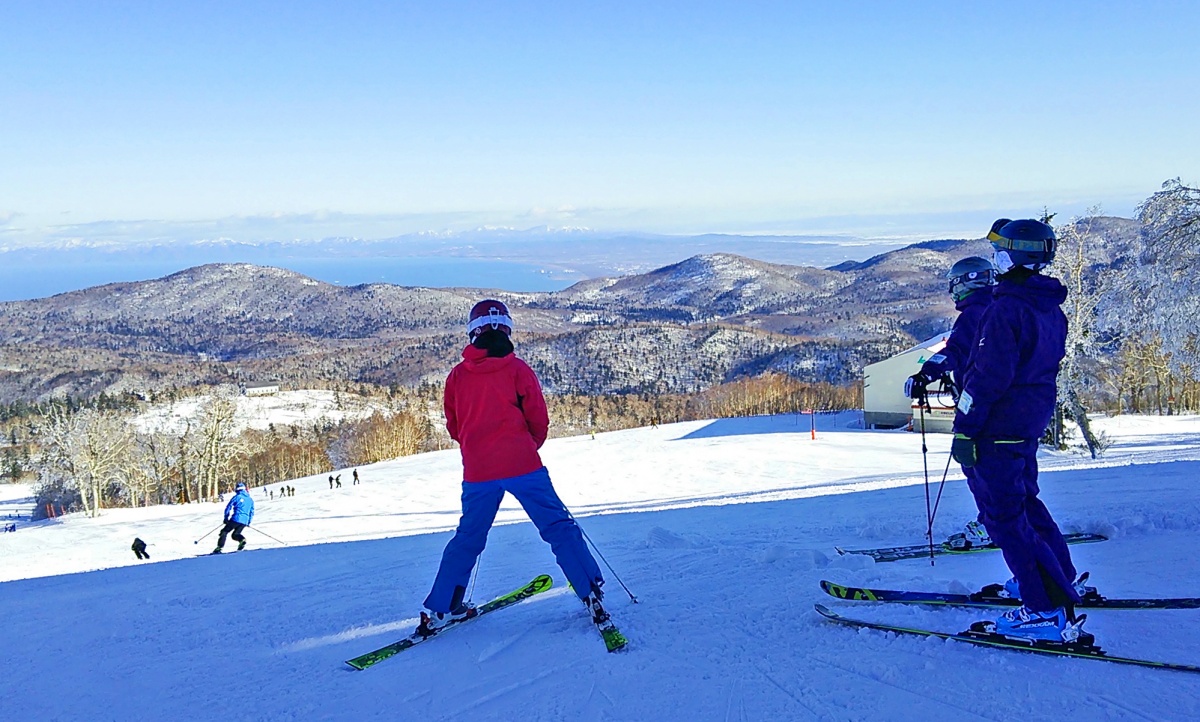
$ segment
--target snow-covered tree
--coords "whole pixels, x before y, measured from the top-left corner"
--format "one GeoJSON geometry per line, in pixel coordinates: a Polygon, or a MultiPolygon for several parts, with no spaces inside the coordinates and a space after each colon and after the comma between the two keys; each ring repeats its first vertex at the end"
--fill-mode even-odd
{"type": "Polygon", "coordinates": [[[1200,189],[1186,186],[1177,178],[1164,183],[1162,188],[1138,207],[1138,219],[1142,225],[1139,263],[1132,270],[1134,299],[1138,306],[1134,318],[1147,336],[1155,336],[1161,340],[1164,353],[1169,355],[1172,370],[1189,374],[1200,368],[1200,275],[1197,271],[1200,266],[1200,189]]]}
{"type": "Polygon", "coordinates": [[[134,434],[126,419],[116,412],[84,409],[74,413],[57,408],[49,417],[40,434],[44,457],[39,482],[47,489],[74,495],[87,515],[97,516],[115,490],[124,486],[130,465],[134,434]]]}
{"type": "Polygon", "coordinates": [[[1097,220],[1100,216],[1100,207],[1091,207],[1084,217],[1076,219],[1057,231],[1059,244],[1056,260],[1050,272],[1067,287],[1068,297],[1062,308],[1068,320],[1065,354],[1058,377],[1058,404],[1061,414],[1078,425],[1093,459],[1097,454],[1100,443],[1091,429],[1083,399],[1087,393],[1087,386],[1094,374],[1101,348],[1097,330],[1097,308],[1104,292],[1106,275],[1095,272],[1093,251],[1101,242],[1102,229],[1097,220]]]}
{"type": "Polygon", "coordinates": [[[197,500],[214,499],[224,490],[230,490],[236,480],[229,479],[233,460],[243,449],[239,431],[235,423],[237,404],[235,398],[230,395],[216,394],[201,409],[198,425],[190,437],[193,458],[195,463],[194,480],[197,491],[197,500]]]}

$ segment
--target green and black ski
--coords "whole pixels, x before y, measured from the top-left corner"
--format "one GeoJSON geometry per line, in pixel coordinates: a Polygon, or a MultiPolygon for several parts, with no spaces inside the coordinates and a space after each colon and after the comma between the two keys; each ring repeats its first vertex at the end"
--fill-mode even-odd
{"type": "Polygon", "coordinates": [[[550,589],[553,583],[550,575],[541,575],[519,589],[494,599],[478,607],[475,615],[451,621],[431,635],[427,636],[413,635],[363,655],[346,661],[348,665],[357,670],[363,670],[406,650],[484,615],[523,601],[550,589]]]}
{"type": "MultiPolygon", "coordinates": [[[[983,590],[972,594],[962,594],[879,589],[841,585],[823,580],[819,583],[822,590],[829,595],[842,600],[971,607],[1008,607],[1021,605],[1020,599],[995,595],[1001,585],[991,585],[983,590]]],[[[1082,601],[1074,607],[1085,609],[1200,609],[1200,597],[1166,598],[1108,598],[1092,591],[1082,596],[1082,601]]]]}
{"type": "MultiPolygon", "coordinates": [[[[866,549],[849,549],[835,548],[840,555],[857,554],[870,556],[878,562],[887,562],[927,557],[931,554],[930,545],[926,544],[866,549]]],[[[998,546],[992,544],[970,547],[958,547],[947,541],[933,545],[934,556],[969,554],[999,550],[998,546]]],[[[1064,534],[1064,540],[1069,544],[1089,543],[1106,541],[1107,537],[1098,534],[1082,533],[1064,534]]]]}
{"type": "Polygon", "coordinates": [[[1200,673],[1200,666],[1162,662],[1128,657],[1111,656],[1092,642],[1074,643],[1054,642],[1016,638],[988,632],[968,631],[960,633],[948,633],[873,622],[845,617],[817,603],[815,610],[824,617],[837,623],[853,627],[873,629],[897,634],[955,640],[978,646],[1028,652],[1046,655],[1092,659],[1130,665],[1187,672],[1200,673]]]}

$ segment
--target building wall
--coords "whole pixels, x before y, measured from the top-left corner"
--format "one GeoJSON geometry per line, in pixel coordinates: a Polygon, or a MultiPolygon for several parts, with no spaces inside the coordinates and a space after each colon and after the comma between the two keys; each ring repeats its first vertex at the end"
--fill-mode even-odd
{"type": "Polygon", "coordinates": [[[943,334],[883,361],[864,367],[864,421],[867,427],[895,428],[906,426],[913,417],[912,401],[904,395],[905,379],[918,372],[925,361],[944,347],[946,335],[943,334]]]}

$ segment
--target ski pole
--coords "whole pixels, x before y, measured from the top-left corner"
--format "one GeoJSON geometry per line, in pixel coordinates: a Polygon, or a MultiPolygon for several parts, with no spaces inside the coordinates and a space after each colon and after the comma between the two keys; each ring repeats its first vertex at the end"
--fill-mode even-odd
{"type": "Polygon", "coordinates": [[[631,598],[632,603],[639,603],[637,598],[623,581],[595,544],[590,538],[582,526],[574,516],[570,510],[564,504],[564,508],[567,512],[569,517],[573,521],[580,530],[583,537],[601,559],[617,581],[631,598]]]}
{"type": "Polygon", "coordinates": [[[198,544],[200,541],[209,536],[222,527],[224,523],[218,525],[201,537],[193,542],[194,544],[198,544]]]}
{"type": "Polygon", "coordinates": [[[469,588],[466,595],[468,600],[472,600],[477,578],[481,564],[482,553],[477,557],[469,588]]]}
{"type": "Polygon", "coordinates": [[[927,402],[926,396],[923,392],[918,400],[918,405],[920,424],[922,457],[924,470],[924,483],[927,518],[927,537],[929,541],[929,550],[931,566],[934,565],[935,556],[932,533],[932,511],[930,498],[927,450],[924,409],[927,402]]]}
{"type": "Polygon", "coordinates": [[[933,519],[937,517],[936,516],[940,503],[940,501],[948,475],[948,469],[953,458],[952,453],[948,455],[942,479],[940,483],[938,491],[934,501],[930,522],[930,529],[931,531],[933,519]]]}
{"type": "MultiPolygon", "coordinates": [[[[929,518],[928,534],[932,546],[932,526],[935,519],[948,475],[949,466],[953,458],[953,450],[948,455],[942,478],[938,490],[929,518]]],[[[945,377],[942,378],[943,390],[948,386],[951,395],[957,406],[958,396],[957,389],[952,381],[945,377]]]]}
{"type": "Polygon", "coordinates": [[[276,538],[262,531],[256,527],[250,527],[248,524],[247,527],[258,533],[262,534],[268,538],[282,545],[287,546],[287,544],[276,538]]]}

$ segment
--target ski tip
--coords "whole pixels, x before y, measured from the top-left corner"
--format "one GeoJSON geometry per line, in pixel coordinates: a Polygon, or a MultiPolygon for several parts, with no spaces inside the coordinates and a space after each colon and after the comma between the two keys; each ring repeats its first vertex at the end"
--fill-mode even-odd
{"type": "Polygon", "coordinates": [[[844,556],[848,553],[847,551],[840,547],[834,547],[836,551],[839,555],[844,556]]]}
{"type": "Polygon", "coordinates": [[[841,616],[831,610],[823,604],[818,603],[814,605],[814,610],[823,616],[829,618],[836,618],[841,616]]]}

